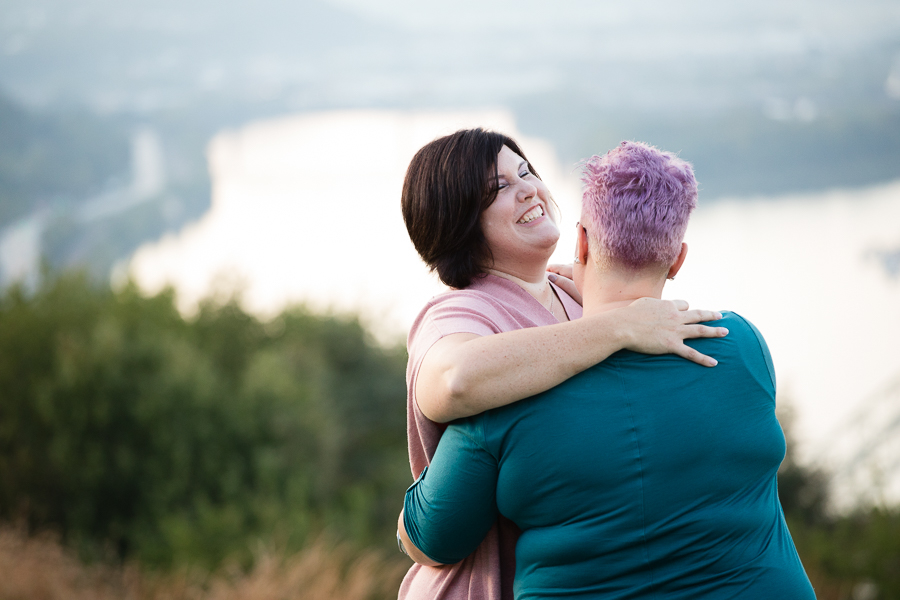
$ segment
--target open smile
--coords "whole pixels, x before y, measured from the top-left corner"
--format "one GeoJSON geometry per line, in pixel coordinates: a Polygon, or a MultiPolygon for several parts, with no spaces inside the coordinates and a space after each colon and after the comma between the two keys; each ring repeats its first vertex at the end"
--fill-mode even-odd
{"type": "Polygon", "coordinates": [[[529,223],[534,220],[544,216],[544,210],[541,205],[537,205],[527,211],[517,222],[517,224],[525,224],[529,223]]]}

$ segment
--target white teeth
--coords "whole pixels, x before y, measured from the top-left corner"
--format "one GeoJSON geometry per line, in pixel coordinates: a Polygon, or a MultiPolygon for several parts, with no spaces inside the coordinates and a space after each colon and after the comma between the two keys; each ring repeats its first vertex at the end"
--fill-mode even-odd
{"type": "Polygon", "coordinates": [[[538,205],[526,212],[524,216],[516,223],[520,224],[524,224],[532,221],[544,215],[544,212],[542,206],[538,205]]]}

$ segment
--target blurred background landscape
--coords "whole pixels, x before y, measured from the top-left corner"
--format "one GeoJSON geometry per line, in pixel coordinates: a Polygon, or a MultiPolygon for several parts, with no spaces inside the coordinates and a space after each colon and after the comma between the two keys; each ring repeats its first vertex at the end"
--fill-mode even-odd
{"type": "Polygon", "coordinates": [[[900,598],[900,235],[900,4],[887,0],[796,2],[529,1],[430,5],[409,0],[229,1],[4,0],[0,13],[0,521],[0,597],[393,598],[406,565],[391,541],[402,493],[410,481],[405,438],[404,331],[428,296],[441,290],[407,243],[397,200],[405,166],[419,145],[461,126],[486,125],[517,136],[564,210],[558,262],[568,262],[578,206],[578,161],[629,138],[647,141],[692,161],[701,184],[701,205],[687,235],[692,255],[667,297],[685,297],[695,306],[738,309],[767,335],[778,368],[782,422],[791,441],[779,486],[799,551],[821,598],[900,598]]]}

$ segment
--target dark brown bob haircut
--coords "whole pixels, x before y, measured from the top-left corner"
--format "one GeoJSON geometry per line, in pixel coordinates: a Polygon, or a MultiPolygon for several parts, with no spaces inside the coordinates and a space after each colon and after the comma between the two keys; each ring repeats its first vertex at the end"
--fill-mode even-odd
{"type": "MultiPolygon", "coordinates": [[[[514,140],[500,133],[476,128],[456,132],[437,139],[423,146],[412,159],[406,173],[401,198],[402,212],[410,239],[424,262],[437,273],[443,283],[454,288],[463,288],[492,265],[493,257],[480,225],[481,213],[490,206],[497,196],[497,158],[504,144],[527,162],[525,155],[514,140]]],[[[538,176],[529,161],[528,166],[533,175],[538,176]]]]}

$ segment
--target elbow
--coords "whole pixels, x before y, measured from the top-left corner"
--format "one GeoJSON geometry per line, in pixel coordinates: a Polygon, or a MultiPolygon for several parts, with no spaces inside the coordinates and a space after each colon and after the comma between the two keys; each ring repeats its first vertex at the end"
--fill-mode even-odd
{"type": "MultiPolygon", "coordinates": [[[[466,404],[471,394],[471,387],[466,377],[461,374],[459,369],[451,369],[445,376],[446,398],[446,403],[445,412],[449,414],[453,412],[451,408],[462,406],[466,404]]],[[[450,420],[459,416],[455,414],[450,420]]]]}
{"type": "Polygon", "coordinates": [[[443,392],[436,408],[436,418],[431,419],[441,423],[445,423],[481,412],[477,410],[472,410],[471,403],[473,396],[473,387],[467,377],[462,374],[459,369],[451,369],[443,377],[443,392]]]}
{"type": "Polygon", "coordinates": [[[464,377],[460,376],[457,369],[451,369],[442,376],[438,385],[421,393],[417,392],[417,402],[422,413],[429,419],[438,423],[447,423],[456,419],[474,414],[480,411],[467,412],[470,403],[471,393],[471,387],[464,377]]]}

